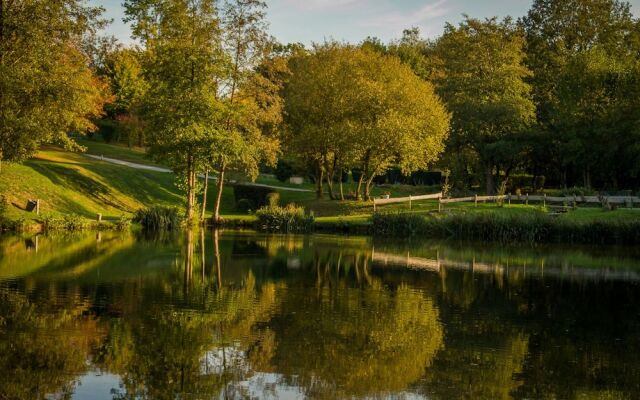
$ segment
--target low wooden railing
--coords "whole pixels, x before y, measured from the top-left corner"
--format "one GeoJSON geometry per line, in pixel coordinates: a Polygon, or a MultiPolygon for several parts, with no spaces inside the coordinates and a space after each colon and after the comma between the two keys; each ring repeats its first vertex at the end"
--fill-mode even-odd
{"type": "Polygon", "coordinates": [[[534,203],[542,203],[544,207],[549,203],[559,203],[576,206],[580,203],[591,204],[605,203],[612,204],[624,204],[631,208],[636,204],[640,204],[640,197],[636,196],[560,196],[534,195],[509,195],[480,196],[476,195],[467,197],[457,198],[443,198],[442,193],[428,195],[403,197],[401,198],[373,199],[374,211],[376,211],[377,206],[391,204],[404,203],[409,202],[409,209],[411,209],[413,201],[428,200],[438,200],[438,210],[442,211],[442,205],[451,203],[472,202],[477,206],[478,202],[496,201],[505,201],[509,204],[513,201],[525,202],[525,204],[534,203]]]}

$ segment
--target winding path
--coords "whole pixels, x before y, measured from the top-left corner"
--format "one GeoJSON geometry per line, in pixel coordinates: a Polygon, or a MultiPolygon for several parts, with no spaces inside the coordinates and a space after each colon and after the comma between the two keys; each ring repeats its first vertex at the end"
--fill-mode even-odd
{"type": "MultiPolygon", "coordinates": [[[[107,157],[89,154],[84,154],[84,156],[94,159],[119,165],[131,168],[159,172],[171,173],[172,171],[169,169],[161,167],[131,162],[107,157]]],[[[275,189],[283,191],[298,192],[313,192],[309,189],[295,188],[255,183],[248,182],[243,184],[258,187],[262,187],[275,189]]],[[[209,180],[217,180],[216,176],[210,176],[209,180]]],[[[199,176],[203,178],[203,175],[199,176]]]]}

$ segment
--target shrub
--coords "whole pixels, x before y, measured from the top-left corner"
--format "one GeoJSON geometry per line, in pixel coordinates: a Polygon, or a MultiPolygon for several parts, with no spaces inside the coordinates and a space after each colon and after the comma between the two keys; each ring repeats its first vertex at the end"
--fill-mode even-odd
{"type": "Polygon", "coordinates": [[[120,220],[116,221],[114,226],[116,230],[122,231],[126,230],[130,227],[131,223],[131,219],[127,218],[124,214],[118,219],[120,220]]]}
{"type": "Polygon", "coordinates": [[[282,182],[284,182],[288,181],[290,177],[294,174],[292,165],[283,160],[279,160],[275,170],[275,175],[278,180],[282,182]]]}
{"type": "Polygon", "coordinates": [[[181,220],[178,209],[170,207],[154,206],[147,208],[138,210],[134,218],[134,221],[140,223],[145,230],[174,230],[180,228],[181,220]]]}
{"type": "Polygon", "coordinates": [[[57,217],[50,215],[43,216],[42,221],[43,230],[49,231],[62,230],[75,231],[94,228],[94,221],[91,221],[81,216],[74,214],[68,214],[61,217],[57,217]]]}
{"type": "Polygon", "coordinates": [[[272,192],[267,195],[267,205],[271,207],[277,206],[279,205],[280,195],[280,194],[276,192],[272,192]]]}
{"type": "Polygon", "coordinates": [[[252,205],[250,201],[246,199],[240,199],[236,204],[236,210],[243,213],[247,213],[251,211],[252,207],[252,205]]]}
{"type": "Polygon", "coordinates": [[[270,206],[259,209],[256,213],[258,220],[258,225],[259,229],[271,232],[284,232],[288,233],[301,232],[308,232],[312,230],[314,222],[314,215],[305,215],[304,207],[300,207],[293,204],[290,204],[284,207],[276,206],[270,206]]]}
{"type": "Polygon", "coordinates": [[[274,189],[265,187],[238,184],[233,186],[236,208],[240,210],[239,202],[244,199],[249,203],[249,207],[246,208],[256,210],[268,204],[267,200],[267,196],[275,191],[274,189]]]}

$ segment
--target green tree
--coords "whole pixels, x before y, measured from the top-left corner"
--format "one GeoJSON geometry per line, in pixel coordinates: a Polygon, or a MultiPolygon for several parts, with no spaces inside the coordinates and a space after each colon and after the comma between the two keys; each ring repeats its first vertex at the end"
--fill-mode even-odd
{"type": "MultiPolygon", "coordinates": [[[[578,175],[588,186],[591,181],[591,173],[600,167],[591,160],[584,159],[585,163],[577,163],[573,151],[577,146],[584,147],[588,144],[581,142],[573,133],[573,127],[567,131],[565,107],[560,89],[570,79],[575,79],[574,84],[580,84],[581,76],[569,77],[571,73],[582,74],[575,66],[584,61],[574,60],[579,55],[596,47],[613,59],[617,59],[621,56],[638,56],[638,25],[634,20],[628,3],[616,0],[536,0],[527,14],[521,22],[526,34],[527,43],[526,50],[527,54],[526,63],[534,73],[530,79],[536,104],[540,136],[539,145],[534,147],[534,151],[543,155],[553,167],[547,169],[546,173],[559,173],[561,183],[565,186],[578,175]]],[[[616,143],[613,139],[601,144],[607,147],[616,143]]]]}
{"type": "Polygon", "coordinates": [[[113,103],[105,105],[106,119],[117,124],[119,129],[126,132],[129,147],[133,144],[133,139],[137,138],[138,145],[142,146],[144,141],[142,131],[138,117],[140,104],[147,89],[148,85],[144,78],[141,62],[142,53],[138,50],[133,48],[123,48],[119,47],[107,52],[98,73],[104,76],[110,85],[114,98],[113,103]]]}
{"type": "Polygon", "coordinates": [[[70,149],[79,147],[68,136],[69,132],[85,133],[94,129],[93,118],[101,115],[103,104],[110,99],[106,85],[98,79],[91,68],[89,55],[83,50],[89,47],[87,41],[105,22],[99,18],[103,9],[87,6],[80,0],[64,0],[53,2],[41,0],[7,1],[0,0],[0,161],[21,161],[31,156],[42,143],[59,143],[70,149]]]}
{"type": "Polygon", "coordinates": [[[221,16],[223,34],[222,41],[228,62],[220,81],[219,97],[223,105],[223,115],[220,123],[221,133],[211,144],[209,151],[210,164],[218,171],[217,188],[213,216],[214,221],[220,220],[220,210],[225,174],[229,170],[238,171],[253,180],[257,177],[259,164],[264,161],[274,166],[279,150],[278,129],[281,119],[282,102],[279,96],[281,83],[276,79],[278,75],[269,75],[269,68],[258,69],[268,65],[276,69],[283,64],[275,62],[270,58],[271,42],[266,33],[265,11],[266,3],[256,0],[231,0],[224,3],[221,16]]]}
{"type": "Polygon", "coordinates": [[[518,157],[520,139],[535,119],[535,108],[531,96],[531,87],[525,81],[531,74],[524,64],[524,36],[509,18],[500,22],[495,18],[482,21],[467,17],[458,27],[448,24],[443,35],[437,42],[436,50],[442,75],[435,79],[438,90],[453,114],[452,131],[448,145],[449,152],[463,153],[469,149],[476,156],[485,176],[485,186],[488,193],[495,192],[495,178],[503,171],[507,178],[518,157]]]}
{"type": "Polygon", "coordinates": [[[289,135],[293,148],[300,155],[315,164],[317,188],[317,196],[321,198],[325,172],[331,195],[335,199],[331,183],[335,173],[345,167],[359,166],[363,171],[357,190],[358,194],[364,182],[364,197],[368,200],[373,177],[383,173],[393,164],[399,164],[405,174],[425,167],[436,159],[442,150],[449,126],[449,116],[429,83],[422,80],[395,57],[385,56],[371,50],[331,43],[315,47],[311,53],[292,57],[291,64],[292,77],[287,81],[285,89],[285,103],[289,135]]]}
{"type": "Polygon", "coordinates": [[[220,137],[221,131],[219,122],[223,113],[223,107],[218,98],[220,82],[225,60],[216,2],[212,0],[194,1],[190,0],[150,1],[129,0],[124,3],[127,20],[133,22],[133,35],[144,42],[146,49],[143,65],[149,89],[146,93],[142,110],[151,155],[169,165],[181,179],[186,192],[186,217],[189,222],[193,221],[197,189],[197,174],[204,170],[208,155],[207,147],[220,137]]]}

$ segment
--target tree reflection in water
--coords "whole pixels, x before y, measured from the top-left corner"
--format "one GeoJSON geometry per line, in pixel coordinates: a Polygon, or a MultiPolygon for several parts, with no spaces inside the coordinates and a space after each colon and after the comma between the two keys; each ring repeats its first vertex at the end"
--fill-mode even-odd
{"type": "Polygon", "coordinates": [[[0,264],[0,310],[0,399],[40,399],[52,394],[69,399],[83,375],[107,372],[119,376],[120,384],[110,396],[123,399],[232,398],[278,396],[287,391],[294,397],[327,398],[375,398],[411,394],[435,399],[580,398],[633,398],[640,390],[640,303],[634,258],[594,256],[581,250],[542,253],[538,250],[506,251],[423,243],[413,244],[373,243],[370,239],[326,236],[282,236],[194,232],[185,232],[178,237],[136,237],[105,233],[97,243],[94,236],[66,238],[40,237],[37,252],[22,239],[0,239],[3,257],[0,264]]]}

